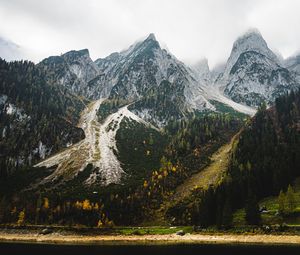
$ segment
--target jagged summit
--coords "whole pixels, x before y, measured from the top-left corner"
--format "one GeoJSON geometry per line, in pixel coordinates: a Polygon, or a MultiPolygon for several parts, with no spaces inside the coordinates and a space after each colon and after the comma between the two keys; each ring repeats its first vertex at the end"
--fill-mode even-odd
{"type": "Polygon", "coordinates": [[[261,34],[257,29],[251,29],[241,36],[234,42],[231,54],[226,64],[226,67],[221,77],[216,82],[226,96],[230,97],[233,101],[253,107],[257,107],[263,102],[270,104],[280,95],[298,87],[299,85],[291,73],[287,69],[283,68],[281,59],[270,49],[261,34]]]}
{"type": "Polygon", "coordinates": [[[56,62],[58,63],[63,61],[65,60],[69,60],[69,61],[77,59],[83,57],[88,57],[89,59],[89,50],[87,49],[84,49],[80,50],[72,50],[60,55],[61,56],[51,56],[43,60],[38,64],[49,64],[53,62],[55,63],[56,62]]]}
{"type": "Polygon", "coordinates": [[[88,55],[89,57],[89,50],[87,49],[83,49],[79,50],[72,50],[63,54],[63,56],[71,56],[69,55],[77,56],[81,56],[88,55]]]}
{"type": "Polygon", "coordinates": [[[256,29],[251,29],[236,39],[233,45],[230,56],[227,61],[224,71],[220,78],[216,80],[216,83],[219,83],[220,86],[224,86],[228,79],[231,70],[237,61],[241,54],[248,52],[255,52],[260,54],[264,56],[271,61],[275,63],[280,63],[280,61],[276,55],[269,48],[266,42],[260,32],[256,29]]]}
{"type": "Polygon", "coordinates": [[[205,71],[203,72],[208,72],[210,71],[208,63],[208,59],[207,58],[203,58],[201,59],[194,64],[193,67],[195,69],[202,72],[205,71]]]}
{"type": "Polygon", "coordinates": [[[201,84],[206,85],[210,85],[211,81],[211,74],[208,63],[208,59],[206,58],[202,58],[191,67],[195,74],[195,75],[198,79],[201,84]]]}
{"type": "Polygon", "coordinates": [[[278,61],[277,57],[269,48],[261,33],[256,29],[251,29],[241,36],[237,38],[233,45],[232,51],[230,56],[229,61],[234,62],[235,62],[241,53],[249,51],[255,51],[264,55],[274,61],[278,61]]]}
{"type": "Polygon", "coordinates": [[[154,33],[150,33],[146,39],[147,40],[152,40],[157,41],[154,33]]]}
{"type": "Polygon", "coordinates": [[[238,37],[235,41],[234,45],[239,42],[241,41],[250,40],[256,39],[263,42],[265,45],[266,43],[261,33],[258,29],[254,28],[250,28],[252,29],[249,29],[243,34],[238,37]]]}

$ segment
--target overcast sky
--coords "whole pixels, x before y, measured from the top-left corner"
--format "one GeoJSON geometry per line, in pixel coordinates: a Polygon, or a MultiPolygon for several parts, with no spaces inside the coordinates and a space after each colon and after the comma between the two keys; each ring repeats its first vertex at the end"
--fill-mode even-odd
{"type": "Polygon", "coordinates": [[[37,62],[50,55],[58,55],[69,50],[76,49],[88,48],[93,59],[106,56],[115,51],[119,51],[126,48],[136,41],[150,33],[155,33],[157,40],[179,59],[185,62],[192,63],[204,57],[208,58],[210,66],[226,60],[230,53],[234,40],[250,28],[255,28],[259,29],[271,49],[279,51],[285,58],[300,50],[300,0],[0,0],[0,55],[8,59],[22,56],[37,62]]]}

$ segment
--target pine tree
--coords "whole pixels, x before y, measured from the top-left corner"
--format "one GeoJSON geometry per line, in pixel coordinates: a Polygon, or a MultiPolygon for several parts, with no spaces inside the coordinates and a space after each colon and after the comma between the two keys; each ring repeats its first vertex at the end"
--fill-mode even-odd
{"type": "Polygon", "coordinates": [[[253,196],[248,199],[245,210],[246,210],[246,214],[245,218],[248,224],[253,225],[259,225],[261,221],[261,216],[259,210],[259,206],[255,196],[253,196]]]}
{"type": "Polygon", "coordinates": [[[232,207],[229,199],[226,199],[223,209],[222,222],[223,227],[228,228],[232,225],[232,207]]]}
{"type": "Polygon", "coordinates": [[[284,214],[286,210],[285,205],[286,197],[283,191],[281,190],[279,195],[278,198],[278,203],[279,207],[278,210],[280,214],[284,214]]]}
{"type": "Polygon", "coordinates": [[[290,184],[288,187],[288,189],[286,195],[287,212],[289,214],[293,213],[296,207],[294,193],[293,189],[290,184]]]}

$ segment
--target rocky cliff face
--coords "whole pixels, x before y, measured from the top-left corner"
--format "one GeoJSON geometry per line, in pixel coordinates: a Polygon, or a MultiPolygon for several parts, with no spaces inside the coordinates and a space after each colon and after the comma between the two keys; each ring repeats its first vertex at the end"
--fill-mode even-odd
{"type": "Polygon", "coordinates": [[[209,109],[213,110],[214,108],[204,96],[198,78],[191,69],[186,66],[167,51],[161,48],[154,35],[150,34],[146,39],[131,46],[128,50],[118,53],[114,53],[104,59],[99,59],[95,61],[99,68],[105,75],[107,90],[110,90],[109,99],[118,99],[133,104],[130,108],[138,115],[154,123],[166,123],[171,118],[181,118],[186,114],[192,111],[197,110],[203,111],[209,109]],[[161,115],[157,120],[156,107],[159,107],[166,112],[171,112],[167,108],[172,106],[171,101],[177,102],[177,110],[172,109],[172,114],[161,115]]]}
{"type": "Polygon", "coordinates": [[[216,81],[216,83],[226,95],[236,102],[248,105],[248,106],[257,107],[263,102],[270,104],[274,102],[275,98],[282,94],[290,91],[300,86],[296,79],[294,74],[284,67],[282,62],[268,47],[266,42],[258,31],[250,31],[243,36],[237,39],[233,46],[231,54],[226,64],[225,70],[222,74],[216,81]]]}
{"type": "Polygon", "coordinates": [[[295,77],[298,83],[300,83],[300,55],[296,55],[296,56],[291,57],[285,60],[284,65],[295,77]]]}
{"type": "Polygon", "coordinates": [[[103,73],[101,73],[98,67],[89,56],[89,51],[86,49],[78,51],[71,51],[64,54],[60,56],[53,56],[46,59],[39,63],[38,66],[44,69],[47,74],[48,81],[56,83],[67,89],[74,94],[83,96],[90,99],[96,99],[102,96],[102,92],[103,88],[102,80],[103,73]]]}

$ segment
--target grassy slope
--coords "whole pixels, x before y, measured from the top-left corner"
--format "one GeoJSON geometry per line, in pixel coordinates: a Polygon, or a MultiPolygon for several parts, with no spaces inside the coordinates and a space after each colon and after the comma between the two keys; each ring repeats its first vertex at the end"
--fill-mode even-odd
{"type": "Polygon", "coordinates": [[[189,178],[182,184],[177,187],[173,194],[165,199],[160,208],[156,213],[156,219],[155,224],[165,224],[165,215],[168,209],[172,207],[186,199],[191,195],[194,188],[198,188],[207,189],[211,185],[218,185],[222,178],[226,172],[229,160],[229,155],[231,148],[236,136],[234,136],[230,142],[220,147],[211,157],[211,163],[201,171],[193,175],[189,178]]]}
{"type": "MultiPolygon", "coordinates": [[[[269,197],[262,199],[259,203],[260,207],[265,206],[266,206],[268,212],[260,214],[262,215],[262,224],[278,224],[285,223],[289,225],[300,225],[300,178],[297,178],[294,183],[293,188],[295,192],[295,200],[297,207],[295,211],[296,211],[296,215],[293,217],[287,217],[283,218],[282,216],[276,215],[279,206],[278,205],[278,197],[269,197]]],[[[234,213],[233,220],[234,227],[235,226],[241,226],[246,225],[245,218],[245,209],[243,208],[238,210],[234,213]]]]}

